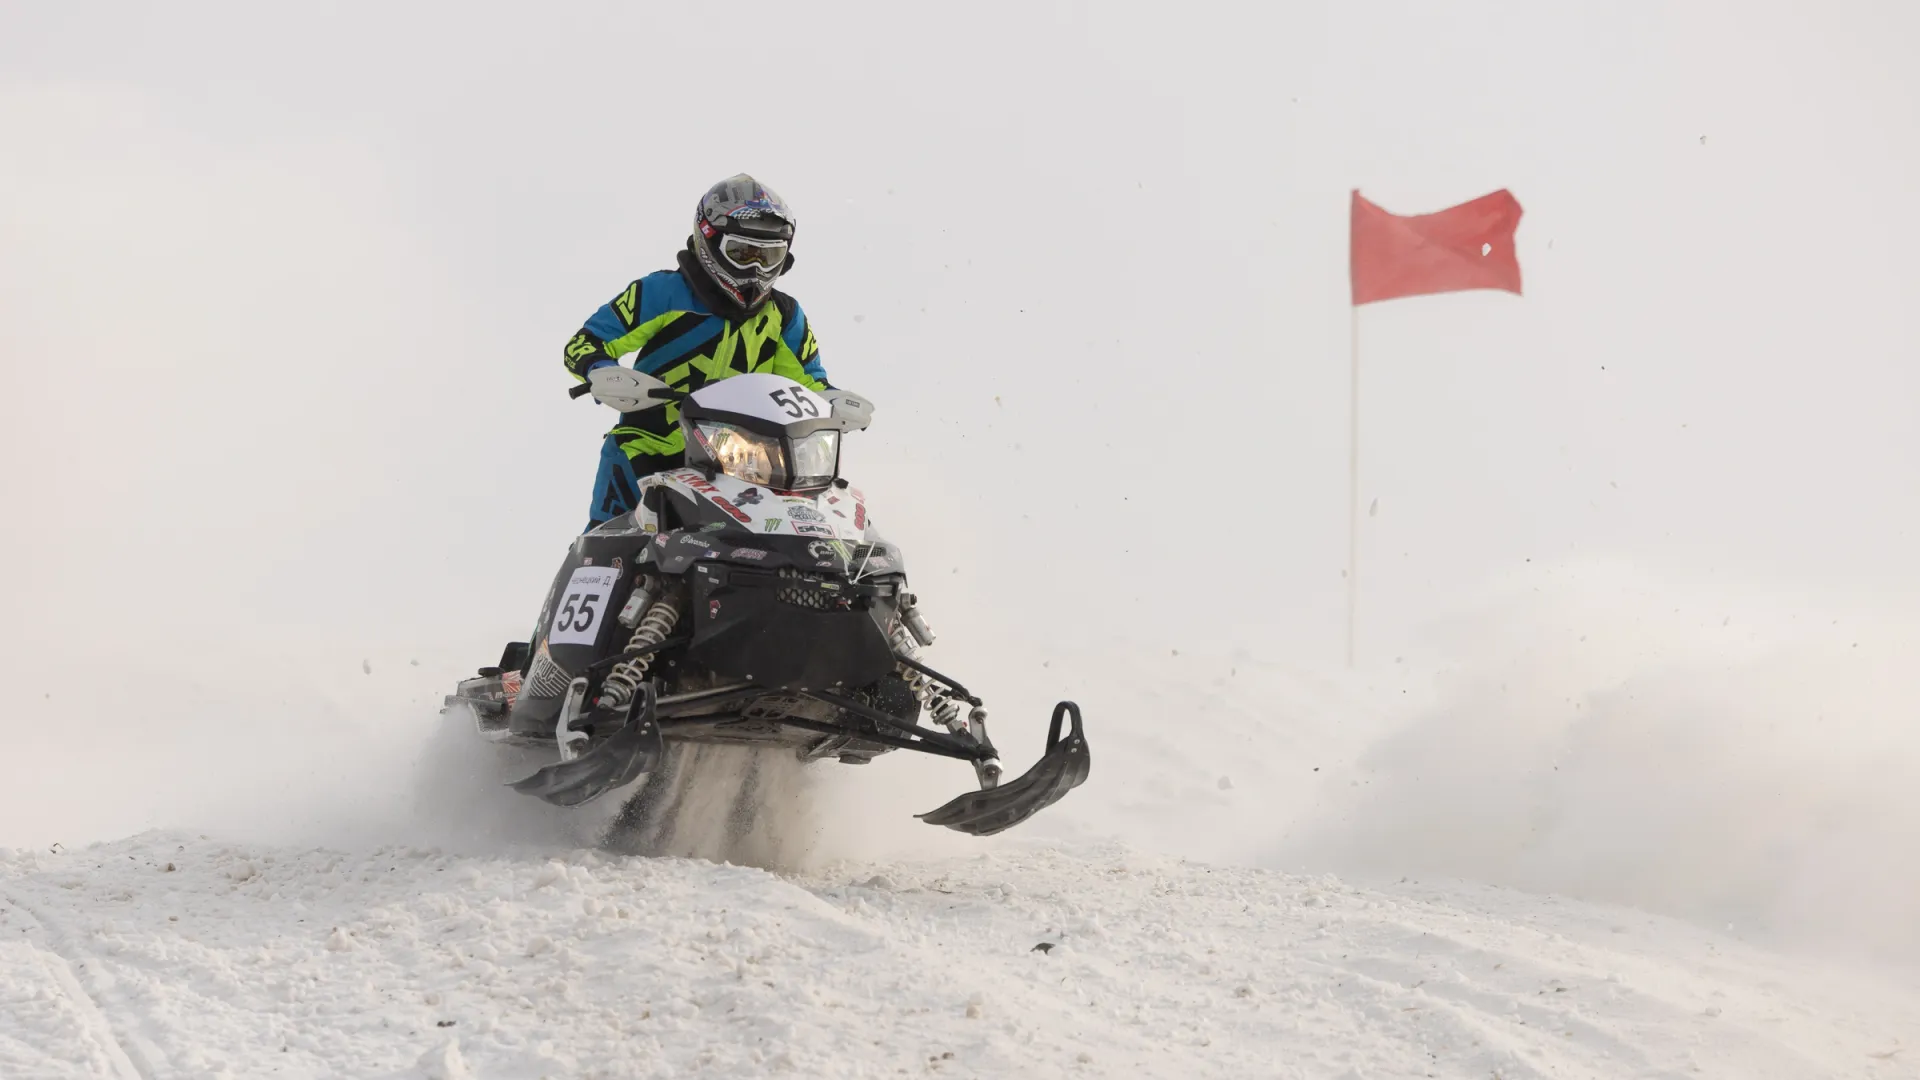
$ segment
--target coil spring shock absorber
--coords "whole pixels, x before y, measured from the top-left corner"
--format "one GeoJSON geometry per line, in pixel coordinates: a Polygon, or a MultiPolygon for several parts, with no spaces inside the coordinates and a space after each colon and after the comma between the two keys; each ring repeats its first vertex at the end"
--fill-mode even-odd
{"type": "MultiPolygon", "coordinates": [[[[935,722],[955,733],[968,730],[971,721],[985,721],[985,710],[976,708],[967,719],[961,717],[962,702],[938,686],[924,673],[904,663],[896,665],[897,672],[935,722]]],[[[932,646],[935,636],[919,611],[916,595],[906,594],[899,599],[899,620],[893,627],[890,638],[897,654],[918,660],[918,646],[932,646]]]]}
{"type": "MultiPolygon", "coordinates": [[[[933,720],[954,734],[965,733],[983,743],[987,742],[986,726],[987,712],[983,707],[974,706],[963,719],[961,713],[963,702],[934,683],[932,679],[914,667],[901,662],[895,666],[897,672],[933,720]]],[[[919,612],[916,597],[908,593],[900,599],[900,619],[892,628],[889,638],[897,654],[918,660],[918,646],[931,646],[935,637],[919,612]]],[[[997,787],[1003,768],[997,757],[972,762],[982,789],[997,787]]]]}
{"type": "MultiPolygon", "coordinates": [[[[964,733],[984,743],[987,739],[986,729],[987,711],[982,707],[973,707],[963,719],[961,714],[963,702],[936,685],[929,677],[908,664],[896,664],[896,672],[906,683],[934,721],[956,735],[964,733]]],[[[1000,781],[1002,766],[996,757],[972,762],[982,789],[994,788],[1000,781]]],[[[890,638],[898,654],[917,659],[916,640],[904,629],[897,625],[890,638]]]]}
{"type": "MultiPolygon", "coordinates": [[[[952,732],[965,729],[966,723],[960,716],[961,704],[939,688],[923,673],[905,664],[896,664],[896,671],[934,721],[952,732]]],[[[918,659],[917,643],[904,626],[896,625],[891,636],[896,653],[918,659]]]]}
{"type": "MultiPolygon", "coordinates": [[[[657,645],[670,635],[680,615],[676,597],[670,594],[663,594],[651,601],[639,618],[624,651],[629,652],[657,645]]],[[[640,684],[645,680],[653,658],[651,654],[631,658],[616,665],[603,680],[598,703],[602,708],[620,708],[628,704],[634,697],[640,684]]]]}

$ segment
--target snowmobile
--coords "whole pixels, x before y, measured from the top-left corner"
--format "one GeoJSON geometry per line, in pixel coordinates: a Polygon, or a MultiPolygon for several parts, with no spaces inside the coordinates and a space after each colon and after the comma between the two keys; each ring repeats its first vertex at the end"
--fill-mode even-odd
{"type": "Polygon", "coordinates": [[[978,787],[917,818],[982,837],[1008,829],[1054,803],[1087,778],[1091,761],[1078,705],[1062,700],[1053,710],[1044,754],[1026,774],[1005,782],[980,699],[920,659],[935,638],[911,591],[901,550],[880,537],[863,493],[839,476],[841,437],[867,426],[870,405],[843,410],[793,380],[769,373],[733,375],[689,394],[622,367],[640,399],[677,404],[686,444],[685,466],[641,478],[634,510],[580,534],[553,580],[528,641],[507,644],[499,663],[460,683],[443,708],[469,708],[481,735],[497,742],[551,749],[556,760],[510,786],[554,805],[577,807],[632,783],[659,767],[669,743],[745,743],[790,750],[802,759],[862,764],[899,749],[970,762],[978,787]]]}

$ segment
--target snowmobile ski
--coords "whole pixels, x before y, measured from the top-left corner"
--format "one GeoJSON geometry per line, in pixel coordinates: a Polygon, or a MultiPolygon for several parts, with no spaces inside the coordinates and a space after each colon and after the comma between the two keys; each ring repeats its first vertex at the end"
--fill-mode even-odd
{"type": "Polygon", "coordinates": [[[940,825],[975,836],[993,835],[1020,823],[1060,799],[1087,779],[1090,769],[1090,757],[1077,704],[1066,700],[1057,705],[1051,719],[1047,749],[1036,764],[1015,780],[959,796],[935,810],[915,816],[931,824],[940,825]],[[1071,718],[1070,728],[1063,734],[1063,719],[1071,718]]]}
{"type": "Polygon", "coordinates": [[[641,685],[638,696],[628,705],[626,721],[615,733],[584,753],[545,767],[509,786],[555,805],[571,807],[585,804],[654,770],[666,750],[656,718],[653,686],[641,685]]]}

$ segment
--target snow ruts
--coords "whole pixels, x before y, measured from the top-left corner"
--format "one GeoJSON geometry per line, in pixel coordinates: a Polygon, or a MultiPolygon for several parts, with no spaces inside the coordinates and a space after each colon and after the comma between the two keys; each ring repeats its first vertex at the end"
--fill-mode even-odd
{"type": "Polygon", "coordinates": [[[118,993],[115,981],[71,936],[13,896],[0,893],[0,928],[8,932],[0,945],[0,992],[7,1001],[7,1012],[17,1019],[0,1051],[0,1073],[9,1076],[66,1076],[105,1078],[109,1080],[156,1080],[166,1073],[155,1064],[163,1062],[150,1041],[138,1034],[139,1024],[118,993]],[[31,1052],[31,1043],[46,1041],[45,1056],[31,1052]],[[66,1067],[75,1071],[51,1072],[66,1067]]]}

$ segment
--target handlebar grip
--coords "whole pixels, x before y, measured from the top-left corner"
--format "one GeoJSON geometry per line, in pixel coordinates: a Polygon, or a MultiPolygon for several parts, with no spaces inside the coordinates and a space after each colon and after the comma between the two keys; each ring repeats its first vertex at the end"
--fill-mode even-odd
{"type": "Polygon", "coordinates": [[[576,399],[591,393],[592,388],[590,383],[582,383],[569,389],[568,393],[571,399],[576,399]]]}

